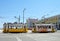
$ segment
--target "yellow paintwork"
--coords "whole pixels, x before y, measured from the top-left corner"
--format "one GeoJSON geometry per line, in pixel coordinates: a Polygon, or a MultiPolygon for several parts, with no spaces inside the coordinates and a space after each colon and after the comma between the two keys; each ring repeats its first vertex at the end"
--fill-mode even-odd
{"type": "Polygon", "coordinates": [[[20,33],[24,32],[27,32],[27,28],[26,30],[21,28],[22,29],[9,29],[9,32],[22,32],[20,33]]]}
{"type": "Polygon", "coordinates": [[[17,29],[11,28],[13,29],[10,28],[8,29],[3,29],[3,32],[7,33],[8,32],[14,32],[12,33],[16,32],[15,33],[19,32],[20,33],[27,32],[29,30],[27,28],[23,28],[17,29]]]}

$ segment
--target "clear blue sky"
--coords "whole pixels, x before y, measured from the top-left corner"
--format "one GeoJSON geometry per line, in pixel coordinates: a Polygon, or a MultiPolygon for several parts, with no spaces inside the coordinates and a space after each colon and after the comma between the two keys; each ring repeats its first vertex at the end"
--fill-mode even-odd
{"type": "Polygon", "coordinates": [[[25,13],[24,17],[25,15],[25,20],[30,17],[31,18],[36,18],[41,19],[42,16],[46,15],[46,17],[48,17],[60,14],[60,0],[0,0],[0,17],[4,17],[2,18],[0,18],[0,27],[2,27],[2,24],[5,22],[14,22],[18,20],[13,17],[16,16],[18,17],[20,14],[21,18],[21,22],[22,22],[23,10],[24,8],[26,8],[25,13]],[[48,15],[47,16],[47,14],[48,14],[48,15]]]}

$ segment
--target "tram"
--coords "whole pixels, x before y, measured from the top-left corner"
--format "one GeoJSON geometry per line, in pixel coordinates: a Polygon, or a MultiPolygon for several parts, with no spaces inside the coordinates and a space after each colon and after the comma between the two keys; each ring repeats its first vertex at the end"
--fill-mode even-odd
{"type": "Polygon", "coordinates": [[[4,24],[3,31],[5,33],[26,33],[28,30],[26,26],[14,24],[4,24]]]}
{"type": "Polygon", "coordinates": [[[32,28],[32,32],[56,32],[57,30],[56,26],[53,24],[35,24],[32,28]]]}

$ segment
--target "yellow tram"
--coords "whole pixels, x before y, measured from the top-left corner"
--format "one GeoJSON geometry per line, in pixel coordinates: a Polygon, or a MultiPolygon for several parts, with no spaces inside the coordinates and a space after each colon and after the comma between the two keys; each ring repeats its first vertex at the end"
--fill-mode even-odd
{"type": "Polygon", "coordinates": [[[26,33],[28,30],[26,26],[20,25],[20,26],[16,24],[12,25],[14,24],[4,24],[3,31],[5,33],[11,33],[9,32],[14,33],[18,33],[16,32],[21,33],[26,33]],[[15,26],[14,27],[14,25],[15,25],[15,26]]]}

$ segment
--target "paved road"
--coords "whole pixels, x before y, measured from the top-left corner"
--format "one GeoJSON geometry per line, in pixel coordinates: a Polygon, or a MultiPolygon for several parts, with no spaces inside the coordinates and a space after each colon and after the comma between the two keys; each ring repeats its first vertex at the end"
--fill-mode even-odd
{"type": "Polygon", "coordinates": [[[0,33],[0,41],[60,41],[60,31],[58,31],[54,33],[0,33]]]}

